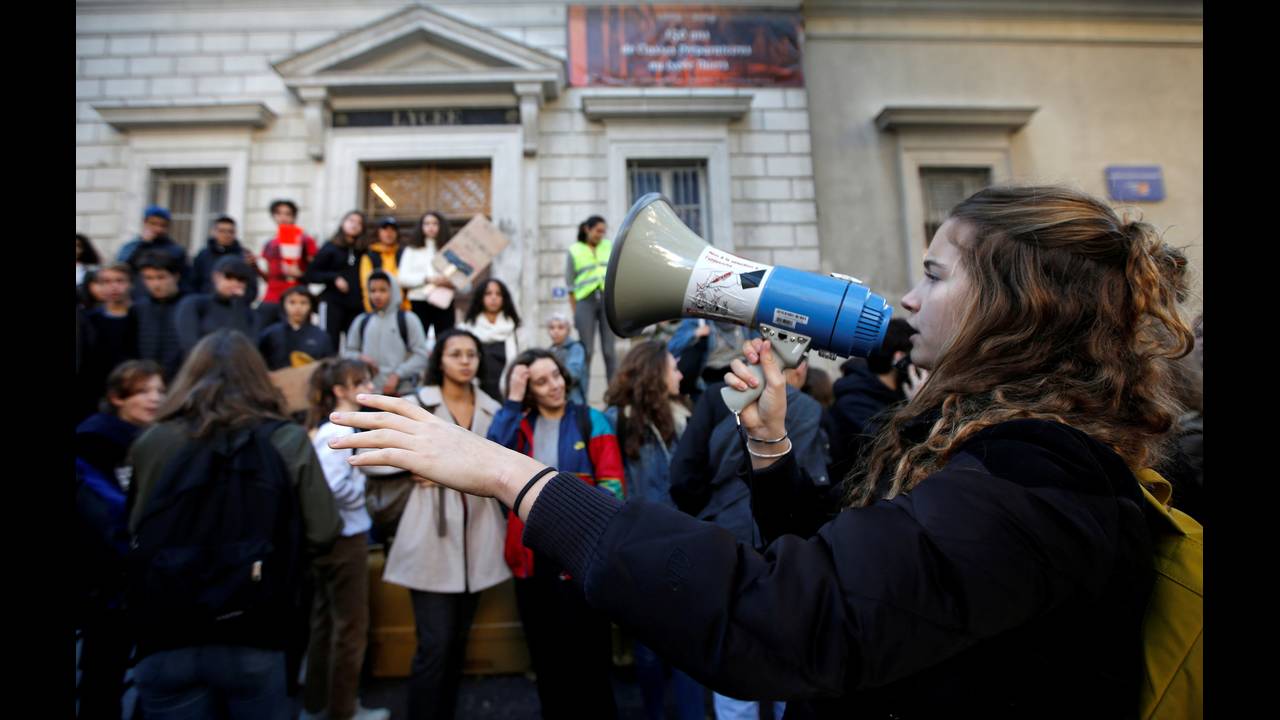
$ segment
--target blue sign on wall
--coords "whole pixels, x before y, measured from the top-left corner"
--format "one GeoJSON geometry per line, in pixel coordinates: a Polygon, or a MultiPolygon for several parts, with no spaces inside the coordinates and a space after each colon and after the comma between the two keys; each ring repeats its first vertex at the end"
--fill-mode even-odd
{"type": "Polygon", "coordinates": [[[567,296],[567,289],[564,287],[552,287],[552,298],[562,298],[567,296]]]}
{"type": "Polygon", "coordinates": [[[1121,201],[1137,201],[1154,202],[1164,200],[1165,194],[1161,166],[1107,166],[1106,171],[1108,193],[1111,199],[1121,201]]]}

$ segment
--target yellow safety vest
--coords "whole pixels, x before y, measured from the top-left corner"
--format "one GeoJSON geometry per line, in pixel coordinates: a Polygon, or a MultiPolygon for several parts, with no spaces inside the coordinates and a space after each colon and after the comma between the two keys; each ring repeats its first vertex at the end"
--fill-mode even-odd
{"type": "Polygon", "coordinates": [[[575,242],[570,248],[575,273],[573,291],[574,298],[579,301],[589,296],[597,289],[604,290],[605,282],[612,245],[610,240],[603,238],[594,250],[585,242],[575,242]]]}

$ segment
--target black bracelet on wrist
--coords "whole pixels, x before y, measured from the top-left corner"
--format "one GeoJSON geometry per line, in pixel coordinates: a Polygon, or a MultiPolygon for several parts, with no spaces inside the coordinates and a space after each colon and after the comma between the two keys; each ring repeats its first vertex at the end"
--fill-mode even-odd
{"type": "Polygon", "coordinates": [[[518,516],[518,509],[526,493],[542,478],[548,474],[558,472],[554,467],[546,467],[534,475],[524,486],[517,495],[512,508],[512,512],[518,516]]]}

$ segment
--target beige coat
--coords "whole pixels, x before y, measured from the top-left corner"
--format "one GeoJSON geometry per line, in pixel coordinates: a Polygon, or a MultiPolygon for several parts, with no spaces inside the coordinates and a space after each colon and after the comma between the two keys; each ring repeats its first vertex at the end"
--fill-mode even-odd
{"type": "MultiPolygon", "coordinates": [[[[396,532],[385,567],[384,581],[418,590],[442,593],[478,592],[512,577],[503,557],[506,522],[498,503],[495,499],[470,496],[437,485],[430,487],[417,486],[412,490],[396,532]]],[[[471,431],[484,437],[500,405],[477,387],[471,431]]],[[[426,409],[445,421],[456,424],[443,400],[439,386],[429,386],[418,389],[416,398],[426,409]]],[[[414,395],[406,395],[406,399],[415,400],[414,395]]]]}

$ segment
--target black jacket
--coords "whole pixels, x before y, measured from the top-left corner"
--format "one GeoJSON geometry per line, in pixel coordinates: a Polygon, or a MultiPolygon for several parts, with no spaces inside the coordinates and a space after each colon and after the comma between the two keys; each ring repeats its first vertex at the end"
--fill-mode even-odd
{"type": "Polygon", "coordinates": [[[185,357],[204,336],[219,329],[224,328],[240,331],[253,343],[257,335],[256,316],[245,296],[232,299],[223,298],[215,294],[194,294],[181,299],[176,310],[176,323],[181,351],[185,357]]]}
{"type": "Polygon", "coordinates": [[[180,366],[184,356],[179,343],[175,319],[177,306],[183,295],[179,294],[161,301],[147,294],[134,306],[133,311],[137,316],[138,349],[140,358],[154,360],[162,366],[166,381],[172,380],[180,366]]]}
{"type": "Polygon", "coordinates": [[[153,251],[168,255],[179,268],[179,287],[182,292],[190,292],[193,288],[193,279],[192,268],[187,256],[186,248],[167,236],[161,236],[149,241],[142,240],[140,236],[136,236],[121,248],[117,256],[118,261],[128,263],[133,270],[133,287],[130,295],[136,300],[143,297],[146,293],[141,278],[139,265],[145,252],[153,251]]]}
{"type": "MultiPolygon", "coordinates": [[[[230,247],[223,247],[212,237],[207,239],[206,247],[197,254],[192,264],[192,288],[194,293],[213,293],[214,289],[211,277],[212,270],[217,261],[227,256],[240,257],[244,255],[245,249],[237,239],[230,247]]],[[[246,297],[257,297],[257,278],[253,277],[247,284],[246,297]]]]}
{"type": "Polygon", "coordinates": [[[524,543],[559,560],[584,586],[587,598],[673,665],[715,690],[746,699],[789,701],[786,718],[1049,717],[1132,717],[1138,699],[1141,620],[1152,579],[1150,536],[1136,479],[1117,454],[1077,430],[1046,421],[1017,420],[979,431],[939,470],[906,495],[842,513],[823,525],[825,501],[814,514],[806,508],[807,483],[789,456],[753,479],[753,502],[762,533],[773,541],[762,555],[737,542],[724,530],[664,507],[637,501],[621,505],[562,473],[545,486],[530,513],[524,543]]]}
{"type": "Polygon", "coordinates": [[[316,360],[333,356],[335,353],[328,335],[323,329],[309,323],[305,323],[295,331],[287,322],[282,320],[267,327],[258,337],[257,346],[271,371],[291,366],[291,352],[296,351],[304,352],[316,360]]]}
{"type": "Polygon", "coordinates": [[[834,483],[840,482],[867,448],[880,426],[879,415],[891,406],[905,399],[901,392],[887,387],[863,363],[852,366],[849,372],[833,384],[834,402],[825,414],[824,425],[831,442],[832,457],[831,478],[834,483]]]}
{"type": "MultiPolygon", "coordinates": [[[[77,487],[75,529],[77,548],[73,562],[78,571],[75,575],[79,591],[78,599],[88,604],[82,607],[118,606],[124,587],[125,561],[116,545],[125,539],[123,516],[119,518],[119,527],[114,526],[108,513],[103,512],[103,504],[94,502],[96,495],[77,487]]],[[[127,451],[142,429],[112,414],[97,413],[84,420],[75,430],[75,456],[92,466],[108,481],[120,482],[121,468],[127,467],[127,451]]]]}
{"type": "Polygon", "coordinates": [[[331,240],[321,247],[303,276],[303,283],[324,283],[325,287],[318,300],[345,307],[358,313],[363,310],[361,287],[359,276],[359,261],[364,252],[351,247],[345,247],[338,245],[331,240]],[[349,292],[344,293],[338,290],[334,284],[338,277],[346,278],[349,292]]]}
{"type": "Polygon", "coordinates": [[[124,317],[116,317],[107,313],[104,305],[86,313],[88,347],[84,349],[77,391],[83,404],[78,408],[76,424],[93,413],[106,390],[106,382],[112,370],[119,364],[127,360],[138,358],[138,318],[135,308],[130,308],[124,317]]]}
{"type": "Polygon", "coordinates": [[[670,461],[670,495],[680,510],[695,516],[709,503],[712,491],[711,479],[715,472],[712,462],[710,444],[712,433],[721,421],[733,414],[722,399],[721,390],[726,384],[719,382],[708,385],[697,401],[670,461]]]}

